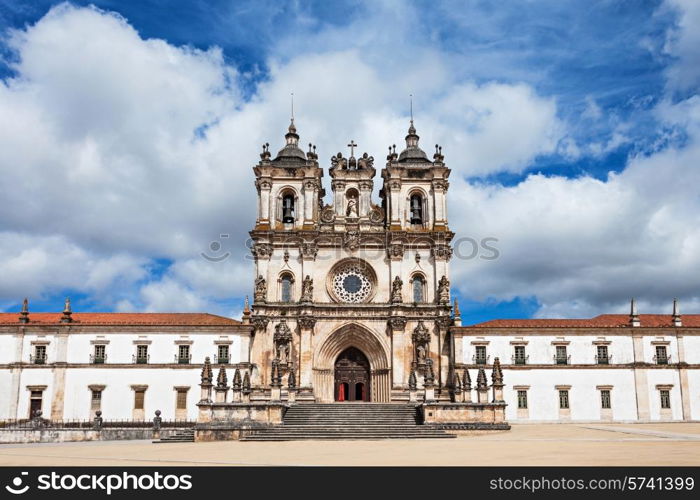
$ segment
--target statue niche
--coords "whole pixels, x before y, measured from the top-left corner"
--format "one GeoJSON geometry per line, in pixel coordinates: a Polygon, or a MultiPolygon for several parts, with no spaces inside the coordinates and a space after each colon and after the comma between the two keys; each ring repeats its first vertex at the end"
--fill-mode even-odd
{"type": "Polygon", "coordinates": [[[275,332],[273,337],[274,349],[274,360],[278,362],[280,366],[285,366],[291,362],[291,349],[292,333],[287,324],[285,319],[282,319],[279,324],[275,328],[275,332]]]}

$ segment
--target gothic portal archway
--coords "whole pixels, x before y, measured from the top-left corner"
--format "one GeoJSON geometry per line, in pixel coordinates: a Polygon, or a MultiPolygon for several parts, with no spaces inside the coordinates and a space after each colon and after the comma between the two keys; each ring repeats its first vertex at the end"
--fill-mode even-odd
{"type": "Polygon", "coordinates": [[[334,389],[335,401],[341,402],[346,401],[370,401],[370,366],[367,357],[358,349],[354,347],[349,347],[341,353],[335,363],[334,378],[334,389]]]}
{"type": "Polygon", "coordinates": [[[343,386],[344,400],[361,400],[373,402],[389,402],[391,397],[390,360],[390,348],[385,337],[358,323],[349,323],[330,333],[319,342],[313,353],[313,392],[317,402],[333,402],[338,400],[339,383],[347,383],[347,386],[343,386]],[[351,380],[336,380],[336,364],[343,359],[340,367],[348,367],[355,363],[355,372],[359,372],[361,367],[366,372],[366,383],[362,379],[362,374],[355,373],[354,384],[351,388],[351,380]]]}

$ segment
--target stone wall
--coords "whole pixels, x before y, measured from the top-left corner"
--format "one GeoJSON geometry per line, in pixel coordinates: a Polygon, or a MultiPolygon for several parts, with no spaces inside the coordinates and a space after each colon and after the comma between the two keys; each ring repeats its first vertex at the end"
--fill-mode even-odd
{"type": "MultiPolygon", "coordinates": [[[[152,428],[108,428],[100,430],[88,429],[75,429],[43,428],[41,429],[6,429],[0,430],[0,443],[42,443],[119,440],[149,440],[157,438],[152,428]]],[[[172,435],[182,429],[176,428],[160,429],[160,438],[172,435]]]]}

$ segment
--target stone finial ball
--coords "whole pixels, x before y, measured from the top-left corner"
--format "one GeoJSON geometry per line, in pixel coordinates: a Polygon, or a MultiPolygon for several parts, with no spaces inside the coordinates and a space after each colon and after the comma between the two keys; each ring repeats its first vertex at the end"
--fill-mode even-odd
{"type": "Polygon", "coordinates": [[[102,413],[101,410],[97,410],[95,413],[95,414],[97,417],[101,417],[102,413]]]}
{"type": "Polygon", "coordinates": [[[41,417],[43,413],[41,410],[37,410],[35,413],[36,418],[37,417],[41,417]]]}
{"type": "Polygon", "coordinates": [[[158,418],[161,414],[161,411],[160,410],[156,410],[155,413],[155,414],[158,418]]]}

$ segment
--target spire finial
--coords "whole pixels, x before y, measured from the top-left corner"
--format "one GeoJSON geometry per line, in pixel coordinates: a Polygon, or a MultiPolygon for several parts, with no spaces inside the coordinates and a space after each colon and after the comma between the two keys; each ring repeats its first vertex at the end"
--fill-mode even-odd
{"type": "Polygon", "coordinates": [[[22,323],[29,323],[29,319],[28,298],[26,296],[23,301],[22,309],[21,309],[19,321],[22,323]]]}
{"type": "Polygon", "coordinates": [[[682,323],[680,311],[679,302],[677,298],[674,298],[673,303],[673,311],[672,316],[673,326],[677,327],[681,327],[682,323]]]}
{"type": "Polygon", "coordinates": [[[61,319],[59,320],[63,323],[67,323],[72,322],[72,312],[70,299],[71,298],[67,297],[64,304],[64,308],[61,319]]]}
{"type": "Polygon", "coordinates": [[[637,311],[637,307],[635,298],[631,298],[630,313],[630,326],[634,327],[638,327],[641,326],[639,316],[637,311]]]}
{"type": "Polygon", "coordinates": [[[410,94],[410,118],[412,124],[413,122],[413,115],[412,98],[412,94],[410,94]]]}
{"type": "Polygon", "coordinates": [[[293,123],[294,119],[294,94],[292,91],[291,96],[291,120],[293,123]]]}

